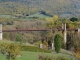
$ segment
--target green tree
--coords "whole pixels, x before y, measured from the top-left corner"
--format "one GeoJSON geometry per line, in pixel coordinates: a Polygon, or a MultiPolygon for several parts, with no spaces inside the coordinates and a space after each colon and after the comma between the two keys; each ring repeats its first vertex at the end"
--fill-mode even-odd
{"type": "Polygon", "coordinates": [[[74,24],[69,20],[67,20],[65,21],[66,25],[66,28],[75,28],[74,24]]]}
{"type": "Polygon", "coordinates": [[[16,41],[22,43],[23,40],[23,36],[21,34],[17,34],[15,40],[16,41]]]}
{"type": "Polygon", "coordinates": [[[59,19],[57,15],[54,15],[53,17],[45,19],[47,20],[46,27],[47,27],[51,30],[50,31],[47,35],[48,38],[49,36],[49,42],[51,40],[52,42],[53,38],[53,28],[56,27],[60,26],[61,25],[61,21],[59,19]]]}
{"type": "Polygon", "coordinates": [[[61,25],[61,21],[59,19],[57,15],[55,15],[51,18],[47,18],[46,21],[47,19],[46,27],[50,28],[51,29],[55,27],[57,27],[61,25]]]}
{"type": "Polygon", "coordinates": [[[56,27],[60,26],[61,22],[58,17],[59,16],[55,15],[51,18],[47,18],[46,21],[47,19],[46,28],[47,26],[50,30],[51,31],[47,33],[49,34],[46,34],[48,40],[48,44],[51,46],[48,47],[51,47],[53,42],[53,35],[54,37],[53,32],[53,28],[56,27]]]}
{"type": "Polygon", "coordinates": [[[75,22],[71,22],[70,20],[66,20],[65,23],[66,23],[66,27],[69,28],[75,28],[79,25],[78,24],[75,20],[75,22]]]}
{"type": "Polygon", "coordinates": [[[70,21],[74,22],[79,20],[78,19],[78,18],[73,17],[69,19],[71,20],[70,21]]]}
{"type": "Polygon", "coordinates": [[[54,40],[54,44],[55,50],[58,54],[60,52],[61,44],[61,39],[62,39],[60,34],[56,34],[54,40]]]}
{"type": "Polygon", "coordinates": [[[11,59],[14,60],[16,59],[17,55],[21,55],[20,49],[18,45],[16,44],[12,44],[14,43],[10,44],[4,43],[0,45],[0,50],[2,54],[6,55],[6,59],[9,60],[11,59]]]}

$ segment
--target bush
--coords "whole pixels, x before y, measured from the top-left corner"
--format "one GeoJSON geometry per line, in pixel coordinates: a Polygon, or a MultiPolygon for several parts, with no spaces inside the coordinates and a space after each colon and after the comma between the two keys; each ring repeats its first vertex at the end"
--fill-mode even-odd
{"type": "Polygon", "coordinates": [[[11,60],[9,59],[15,60],[17,56],[17,55],[21,55],[20,47],[16,44],[12,43],[8,44],[6,43],[4,43],[0,45],[0,52],[5,55],[7,60],[11,60]]]}
{"type": "Polygon", "coordinates": [[[55,38],[54,39],[54,44],[55,50],[58,54],[60,52],[61,44],[61,38],[60,34],[56,34],[55,38]]]}
{"type": "Polygon", "coordinates": [[[55,57],[51,57],[39,55],[39,60],[71,60],[73,59],[65,58],[60,56],[56,58],[55,57]]]}
{"type": "Polygon", "coordinates": [[[39,60],[55,60],[55,58],[53,58],[46,56],[47,57],[40,55],[39,56],[39,60]]]}
{"type": "Polygon", "coordinates": [[[77,49],[75,53],[75,57],[80,60],[80,49],[77,49]]]}
{"type": "MultiPolygon", "coordinates": [[[[51,53],[51,51],[49,50],[43,49],[33,46],[28,46],[20,44],[17,44],[20,48],[21,51],[25,51],[38,52],[42,52],[51,53]]],[[[4,44],[5,46],[7,45],[5,44],[4,44]]],[[[1,44],[0,47],[1,49],[1,44]]],[[[16,45],[16,44],[15,43],[15,45],[16,45]]],[[[5,52],[5,49],[4,50],[5,52]]]]}
{"type": "Polygon", "coordinates": [[[23,51],[27,51],[36,52],[45,52],[50,53],[52,51],[43,49],[33,46],[30,46],[20,45],[21,47],[22,52],[23,51]]]}
{"type": "Polygon", "coordinates": [[[60,56],[55,60],[71,60],[73,59],[65,58],[60,56]]]}
{"type": "Polygon", "coordinates": [[[69,19],[71,20],[70,21],[74,22],[79,20],[78,19],[78,18],[73,17],[69,19]]]}

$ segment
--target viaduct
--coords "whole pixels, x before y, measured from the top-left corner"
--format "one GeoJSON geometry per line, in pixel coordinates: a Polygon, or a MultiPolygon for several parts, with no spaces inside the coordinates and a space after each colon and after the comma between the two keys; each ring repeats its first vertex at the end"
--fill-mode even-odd
{"type": "MultiPolygon", "coordinates": [[[[3,38],[3,32],[14,32],[27,31],[47,31],[49,29],[27,29],[21,30],[23,29],[13,30],[3,30],[2,28],[2,24],[0,24],[0,40],[4,39],[3,38]]],[[[64,40],[65,44],[67,40],[66,36],[67,34],[67,30],[74,30],[78,32],[80,32],[80,29],[66,29],[66,23],[63,27],[63,24],[61,29],[58,30],[63,30],[64,32],[64,40]]]]}

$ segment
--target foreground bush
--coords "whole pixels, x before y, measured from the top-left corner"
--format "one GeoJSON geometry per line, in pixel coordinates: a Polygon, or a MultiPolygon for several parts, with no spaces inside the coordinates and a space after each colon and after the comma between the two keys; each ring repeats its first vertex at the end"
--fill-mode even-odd
{"type": "Polygon", "coordinates": [[[72,59],[61,57],[59,56],[56,60],[74,60],[72,59]]]}
{"type": "Polygon", "coordinates": [[[55,59],[47,56],[45,57],[46,56],[39,55],[39,60],[55,60],[55,59]]]}
{"type": "Polygon", "coordinates": [[[75,53],[75,57],[80,60],[80,49],[77,49],[75,53]]]}
{"type": "Polygon", "coordinates": [[[11,44],[3,43],[5,44],[1,44],[0,47],[0,52],[5,55],[7,60],[12,60],[10,59],[15,60],[18,55],[21,55],[20,47],[16,44],[10,43],[11,44]]]}
{"type": "Polygon", "coordinates": [[[59,56],[60,57],[54,58],[56,57],[51,57],[39,55],[39,60],[74,60],[72,59],[71,59],[59,56]]]}

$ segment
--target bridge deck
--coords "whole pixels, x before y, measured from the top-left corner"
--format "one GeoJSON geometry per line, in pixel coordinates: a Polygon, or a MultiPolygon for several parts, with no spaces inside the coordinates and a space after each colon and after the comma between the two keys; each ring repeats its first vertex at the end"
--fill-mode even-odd
{"type": "MultiPolygon", "coordinates": [[[[13,30],[2,30],[2,32],[18,32],[25,31],[23,32],[28,31],[47,31],[51,29],[15,29],[13,30]]],[[[67,29],[67,31],[78,31],[78,29],[67,29]]],[[[64,29],[59,28],[58,31],[64,31],[64,29]]],[[[54,29],[53,28],[53,30],[54,30],[54,29]]]]}

